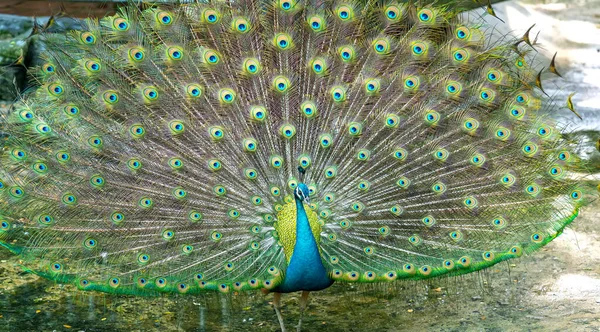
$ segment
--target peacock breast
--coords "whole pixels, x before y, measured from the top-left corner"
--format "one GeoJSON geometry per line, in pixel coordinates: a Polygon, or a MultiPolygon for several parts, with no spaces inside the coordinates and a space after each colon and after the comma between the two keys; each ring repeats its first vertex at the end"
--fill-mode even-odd
{"type": "MultiPolygon", "coordinates": [[[[285,199],[283,204],[276,206],[277,214],[277,219],[274,225],[279,241],[279,245],[282,246],[288,265],[290,262],[296,245],[297,227],[297,209],[293,196],[287,196],[285,199]]],[[[320,220],[317,213],[308,205],[304,203],[304,207],[311,231],[317,245],[320,254],[321,251],[320,244],[320,236],[322,228],[322,220],[320,220]]]]}

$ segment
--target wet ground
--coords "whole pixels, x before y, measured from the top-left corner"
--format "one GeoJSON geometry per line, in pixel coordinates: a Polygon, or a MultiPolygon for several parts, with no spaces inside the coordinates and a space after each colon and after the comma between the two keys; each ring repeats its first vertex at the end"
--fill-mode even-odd
{"type": "MultiPolygon", "coordinates": [[[[305,331],[388,331],[411,330],[458,331],[600,331],[600,200],[580,211],[580,216],[561,236],[540,251],[524,258],[503,263],[481,273],[460,277],[422,282],[408,282],[385,286],[353,288],[347,285],[336,285],[325,291],[313,294],[304,322],[305,331]]],[[[13,331],[244,331],[277,331],[279,326],[270,304],[272,297],[260,294],[198,297],[138,298],[85,293],[21,272],[17,259],[5,251],[0,251],[0,330],[13,331]]],[[[550,115],[572,123],[572,129],[588,142],[582,153],[598,167],[599,153],[594,151],[592,142],[600,137],[600,0],[574,1],[553,1],[540,5],[539,1],[527,0],[496,5],[497,14],[508,22],[500,31],[521,34],[535,21],[541,31],[539,40],[546,50],[540,48],[541,54],[549,57],[559,49],[558,65],[565,77],[563,81],[547,75],[547,91],[561,103],[571,91],[578,91],[574,104],[586,121],[579,121],[566,109],[550,115]],[[555,89],[558,83],[564,88],[555,89]]],[[[298,293],[283,296],[283,312],[288,328],[292,329],[298,317],[298,293]]]]}

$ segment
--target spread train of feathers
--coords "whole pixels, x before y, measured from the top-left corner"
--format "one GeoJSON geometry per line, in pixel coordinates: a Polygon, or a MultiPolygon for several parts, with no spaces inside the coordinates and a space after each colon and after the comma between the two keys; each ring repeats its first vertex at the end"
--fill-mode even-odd
{"type": "Polygon", "coordinates": [[[534,53],[532,46],[507,37],[505,42],[490,41],[482,22],[473,22],[442,6],[417,6],[401,3],[320,2],[243,0],[239,1],[122,8],[116,16],[83,21],[84,29],[66,35],[42,33],[49,46],[44,65],[31,71],[38,88],[22,97],[0,121],[3,147],[0,156],[0,244],[17,254],[30,272],[84,289],[127,294],[194,293],[209,290],[225,292],[277,287],[282,281],[295,244],[293,190],[302,182],[309,186],[311,204],[306,206],[308,219],[326,270],[333,281],[367,283],[470,273],[538,249],[559,235],[595,194],[568,171],[581,162],[555,122],[537,113],[549,101],[536,86],[539,71],[529,64],[534,53]],[[298,166],[306,172],[300,180],[298,166]]]}

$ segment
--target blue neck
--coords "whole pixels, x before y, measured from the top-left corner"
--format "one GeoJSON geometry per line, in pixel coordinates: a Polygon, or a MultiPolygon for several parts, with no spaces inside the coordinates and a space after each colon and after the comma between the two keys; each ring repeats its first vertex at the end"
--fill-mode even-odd
{"type": "Polygon", "coordinates": [[[312,233],[307,215],[302,201],[295,199],[297,213],[296,218],[296,237],[295,248],[294,252],[298,251],[296,250],[302,251],[302,249],[307,249],[311,247],[316,248],[317,246],[316,242],[312,233]]]}
{"type": "Polygon", "coordinates": [[[302,201],[296,198],[296,240],[294,250],[288,266],[286,270],[284,281],[273,291],[282,293],[303,290],[309,291],[320,290],[329,287],[333,282],[329,277],[323,265],[317,244],[312,232],[306,212],[302,201]]]}

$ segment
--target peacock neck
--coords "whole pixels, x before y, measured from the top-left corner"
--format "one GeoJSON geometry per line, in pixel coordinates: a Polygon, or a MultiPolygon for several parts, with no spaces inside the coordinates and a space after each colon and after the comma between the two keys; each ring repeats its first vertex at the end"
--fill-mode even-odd
{"type": "Polygon", "coordinates": [[[296,207],[296,239],[295,248],[298,249],[302,248],[311,247],[317,248],[317,244],[314,238],[306,212],[302,201],[297,198],[295,199],[296,207]]]}

